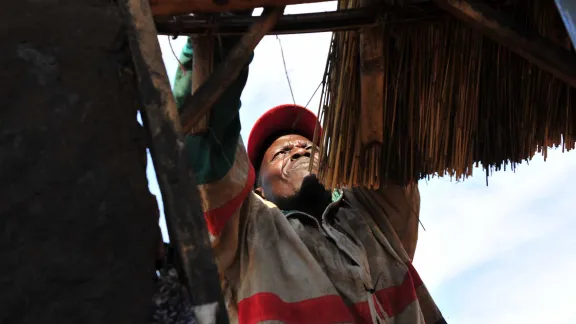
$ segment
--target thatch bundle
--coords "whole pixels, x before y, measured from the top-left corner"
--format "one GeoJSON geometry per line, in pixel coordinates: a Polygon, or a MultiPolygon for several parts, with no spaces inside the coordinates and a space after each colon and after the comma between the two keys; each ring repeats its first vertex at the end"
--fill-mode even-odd
{"type": "MultiPolygon", "coordinates": [[[[392,179],[404,183],[434,176],[449,176],[461,179],[471,175],[474,165],[482,164],[488,173],[510,165],[513,170],[517,163],[530,158],[538,151],[546,155],[546,147],[562,145],[565,149],[574,149],[576,137],[576,90],[448,15],[435,21],[400,25],[384,24],[377,32],[384,41],[381,50],[384,74],[383,84],[370,83],[371,78],[362,78],[360,71],[370,67],[363,65],[360,48],[361,32],[335,32],[327,66],[320,110],[324,131],[320,149],[321,162],[320,177],[327,187],[362,185],[377,188],[382,179],[392,179]],[[361,117],[361,94],[364,90],[380,95],[383,101],[380,109],[374,109],[361,117]],[[378,124],[382,133],[375,137],[361,134],[368,128],[372,129],[378,124]]],[[[549,0],[517,0],[500,8],[526,26],[566,48],[570,48],[570,42],[553,2],[549,0]]],[[[339,8],[353,8],[358,6],[357,0],[339,0],[339,8]]],[[[501,5],[502,1],[494,1],[495,5],[501,5]]]]}

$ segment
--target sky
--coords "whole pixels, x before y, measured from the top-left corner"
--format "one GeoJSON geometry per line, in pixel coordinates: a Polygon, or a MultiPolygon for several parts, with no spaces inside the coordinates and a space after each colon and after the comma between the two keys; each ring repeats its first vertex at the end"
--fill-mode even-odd
{"type": "MultiPolygon", "coordinates": [[[[572,234],[576,226],[576,213],[574,209],[576,198],[576,152],[563,153],[558,150],[550,150],[547,162],[539,154],[531,161],[518,166],[515,173],[508,171],[495,172],[490,178],[487,186],[484,172],[480,169],[474,170],[475,176],[457,183],[447,178],[438,178],[420,182],[421,200],[421,220],[425,229],[421,228],[414,264],[449,323],[484,324],[544,323],[565,324],[576,324],[576,235],[572,234]]],[[[280,104],[293,102],[283,66],[279,43],[275,36],[267,36],[257,47],[246,87],[242,96],[241,120],[243,127],[241,134],[245,141],[255,120],[268,109],[280,104]]],[[[296,103],[306,105],[322,78],[331,37],[329,33],[280,36],[296,103]]],[[[160,36],[159,39],[171,83],[178,64],[172,50],[178,55],[185,41],[184,37],[169,41],[167,36],[160,36]]],[[[288,6],[286,14],[335,10],[335,2],[288,6]]],[[[161,197],[150,159],[148,172],[151,192],[161,197]]],[[[319,100],[319,92],[312,100],[309,108],[316,112],[319,100]]],[[[162,223],[163,235],[167,237],[166,226],[162,223]]]]}

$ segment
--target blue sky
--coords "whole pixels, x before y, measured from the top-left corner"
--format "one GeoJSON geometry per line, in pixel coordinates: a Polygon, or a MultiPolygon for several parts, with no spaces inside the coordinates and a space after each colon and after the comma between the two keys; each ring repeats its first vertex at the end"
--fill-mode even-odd
{"type": "MultiPolygon", "coordinates": [[[[529,164],[521,164],[515,172],[503,171],[491,175],[487,188],[484,172],[479,169],[474,171],[475,176],[457,183],[445,178],[420,181],[421,199],[421,219],[426,230],[421,230],[414,263],[450,323],[489,323],[493,324],[534,323],[576,324],[576,278],[576,235],[572,234],[576,226],[576,190],[574,186],[576,178],[576,152],[562,153],[558,150],[550,150],[547,162],[538,154],[529,164]]],[[[282,63],[279,44],[274,36],[268,36],[257,47],[248,82],[242,97],[243,105],[241,112],[242,136],[246,139],[253,123],[266,110],[279,104],[292,102],[282,63]]],[[[330,41],[330,33],[280,36],[284,50],[289,74],[297,103],[306,104],[322,78],[330,41]]],[[[172,82],[178,64],[171,50],[166,36],[159,37],[168,74],[172,82]]],[[[335,10],[334,2],[289,6],[285,12],[292,13],[335,10]]],[[[153,169],[149,167],[150,188],[153,193],[160,196],[153,169]]],[[[174,50],[178,55],[185,40],[181,37],[171,41],[174,50]]],[[[317,111],[319,98],[318,93],[309,106],[313,111],[317,111]]],[[[163,232],[166,238],[166,227],[162,224],[163,232]]]]}

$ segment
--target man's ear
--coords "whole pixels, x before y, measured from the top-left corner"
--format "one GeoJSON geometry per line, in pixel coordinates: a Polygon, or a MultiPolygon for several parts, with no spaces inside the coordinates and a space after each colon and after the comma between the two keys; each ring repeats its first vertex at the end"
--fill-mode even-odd
{"type": "Polygon", "coordinates": [[[262,187],[258,187],[254,189],[254,192],[258,195],[264,199],[265,199],[265,197],[264,192],[262,187]]]}

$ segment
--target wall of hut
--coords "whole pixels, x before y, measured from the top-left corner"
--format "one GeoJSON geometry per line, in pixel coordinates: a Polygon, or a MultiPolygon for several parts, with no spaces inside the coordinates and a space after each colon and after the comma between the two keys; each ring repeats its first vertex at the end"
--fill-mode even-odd
{"type": "Polygon", "coordinates": [[[71,1],[12,1],[5,3],[0,11],[0,171],[0,287],[0,323],[145,323],[153,289],[154,259],[154,240],[157,233],[154,199],[148,191],[146,176],[145,135],[136,120],[138,106],[133,69],[124,29],[114,1],[75,0],[71,1]]]}

